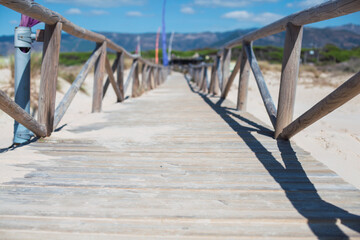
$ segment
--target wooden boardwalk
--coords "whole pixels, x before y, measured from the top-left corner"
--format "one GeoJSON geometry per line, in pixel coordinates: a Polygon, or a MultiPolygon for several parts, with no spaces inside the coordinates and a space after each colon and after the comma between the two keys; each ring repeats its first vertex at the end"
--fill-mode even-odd
{"type": "Polygon", "coordinates": [[[274,140],[269,129],[250,114],[236,111],[231,103],[198,93],[179,73],[173,73],[163,86],[138,98],[125,101],[97,115],[98,119],[86,125],[69,125],[49,138],[31,144],[26,148],[37,151],[48,160],[16,165],[29,170],[25,176],[16,178],[0,185],[0,239],[220,239],[360,239],[360,191],[344,181],[328,168],[291,142],[274,140]],[[65,131],[72,134],[62,135],[65,131]]]}

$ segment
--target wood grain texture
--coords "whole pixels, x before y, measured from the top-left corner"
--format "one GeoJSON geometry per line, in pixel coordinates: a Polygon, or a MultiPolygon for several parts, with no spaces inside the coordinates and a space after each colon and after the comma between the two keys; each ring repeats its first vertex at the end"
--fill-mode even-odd
{"type": "Polygon", "coordinates": [[[106,42],[97,45],[99,46],[97,47],[101,48],[101,52],[99,58],[96,60],[94,70],[93,94],[92,101],[92,111],[93,113],[97,112],[101,112],[102,107],[103,85],[103,81],[105,74],[106,69],[105,68],[105,61],[107,57],[106,55],[106,51],[107,47],[106,46],[106,42]]]}
{"type": "Polygon", "coordinates": [[[90,57],[86,62],[72,84],[57,107],[55,111],[54,124],[53,129],[57,129],[56,128],[60,122],[70,105],[75,96],[80,89],[88,74],[95,64],[96,61],[99,57],[102,51],[102,49],[100,48],[96,48],[90,57]]]}
{"type": "MultiPolygon", "coordinates": [[[[115,82],[114,74],[112,69],[115,69],[117,65],[117,62],[115,61],[112,68],[110,65],[110,63],[108,59],[109,58],[105,58],[105,68],[107,72],[108,76],[108,77],[117,97],[117,102],[121,102],[120,101],[125,98],[124,97],[118,86],[116,80],[115,82]]],[[[103,96],[105,95],[104,93],[103,96]]]]}
{"type": "Polygon", "coordinates": [[[231,41],[225,44],[224,47],[231,48],[242,44],[243,41],[247,42],[251,42],[261,38],[275,34],[286,30],[287,23],[292,23],[293,25],[300,26],[342,16],[360,11],[360,1],[356,0],[334,0],[332,1],[328,1],[324,3],[302,11],[293,14],[285,17],[268,25],[231,41]]]}
{"type": "Polygon", "coordinates": [[[58,22],[54,25],[50,25],[46,24],[45,27],[43,49],[43,56],[41,70],[41,78],[39,94],[38,109],[38,119],[39,123],[44,125],[47,132],[47,136],[50,136],[53,130],[55,109],[56,89],[58,74],[58,70],[60,47],[62,24],[58,22]]]}
{"type": "Polygon", "coordinates": [[[222,65],[221,63],[222,70],[221,87],[221,92],[223,93],[225,89],[225,87],[229,79],[230,73],[231,52],[231,48],[226,48],[223,50],[222,65]]]}
{"type": "Polygon", "coordinates": [[[283,130],[279,137],[284,139],[288,139],[307,127],[336,109],[344,104],[356,96],[360,93],[360,72],[356,74],[335,90],[299,117],[286,127],[283,130]]]}
{"type": "Polygon", "coordinates": [[[248,87],[249,77],[251,68],[244,48],[242,48],[241,57],[242,58],[241,62],[239,80],[238,88],[237,105],[237,110],[244,111],[246,110],[247,103],[248,87]]]}
{"type": "Polygon", "coordinates": [[[135,68],[137,67],[138,61],[135,59],[134,59],[130,70],[128,76],[124,85],[124,93],[126,94],[128,87],[133,79],[135,68]]]}
{"type": "Polygon", "coordinates": [[[296,26],[290,23],[289,23],[287,27],[284,49],[281,78],[280,85],[278,106],[277,113],[277,118],[275,130],[275,138],[278,138],[284,127],[291,123],[293,116],[295,101],[296,89],[298,77],[301,51],[303,31],[303,26],[296,26]]]}
{"type": "Polygon", "coordinates": [[[241,63],[242,57],[240,54],[236,62],[234,69],[233,69],[229,78],[223,91],[221,95],[221,98],[225,99],[227,96],[230,90],[234,80],[238,72],[239,72],[241,63]]]}
{"type": "Polygon", "coordinates": [[[247,57],[248,57],[249,63],[255,78],[265,107],[267,111],[269,117],[274,128],[275,128],[276,124],[276,117],[277,113],[276,108],[269,91],[259,66],[252,48],[252,44],[246,44],[242,47],[245,49],[247,57]]]}
{"type": "MultiPolygon", "coordinates": [[[[113,84],[109,81],[111,81],[108,75],[107,77],[104,84],[103,89],[103,99],[105,96],[107,91],[110,84],[113,84]]],[[[110,69],[111,69],[112,73],[114,74],[117,69],[119,63],[119,59],[120,55],[118,54],[117,54],[116,58],[113,64],[110,69]]],[[[106,72],[108,72],[107,70],[106,68],[106,72]]]]}
{"type": "Polygon", "coordinates": [[[208,91],[211,94],[216,95],[215,91],[216,79],[216,65],[214,64],[211,68],[211,72],[210,83],[208,91]]]}
{"type": "Polygon", "coordinates": [[[139,97],[141,94],[140,84],[139,75],[139,64],[136,64],[136,65],[133,72],[133,76],[132,80],[133,78],[132,85],[132,97],[139,97]]]}
{"type": "Polygon", "coordinates": [[[123,98],[123,99],[120,100],[123,101],[125,97],[124,86],[124,54],[120,52],[121,53],[117,53],[117,58],[119,58],[119,60],[117,68],[117,83],[122,94],[123,98]]]}
{"type": "MultiPolygon", "coordinates": [[[[180,73],[173,73],[165,83],[151,93],[111,107],[101,113],[99,117],[86,124],[70,123],[61,130],[72,132],[63,137],[61,132],[46,139],[28,145],[18,167],[25,174],[0,184],[0,235],[2,239],[36,240],[41,239],[69,240],[90,239],[261,239],[359,239],[360,191],[346,182],[291,141],[274,141],[268,127],[248,113],[235,111],[233,103],[201,93],[193,83],[189,85],[180,73]],[[35,152],[41,161],[32,161],[26,158],[35,152]]],[[[0,175],[9,174],[6,168],[0,167],[0,175]]],[[[11,165],[17,165],[17,160],[11,160],[11,165]]]]}
{"type": "Polygon", "coordinates": [[[44,125],[38,123],[34,118],[18,105],[1,90],[0,91],[0,109],[6,113],[11,117],[31,131],[37,135],[35,136],[41,137],[45,137],[47,134],[46,129],[44,125]]]}

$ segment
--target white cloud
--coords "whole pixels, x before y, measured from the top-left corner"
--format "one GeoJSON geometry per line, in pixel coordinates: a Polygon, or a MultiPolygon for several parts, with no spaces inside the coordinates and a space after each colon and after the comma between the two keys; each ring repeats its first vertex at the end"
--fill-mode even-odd
{"type": "Polygon", "coordinates": [[[45,0],[45,2],[54,3],[59,3],[77,5],[81,5],[93,7],[110,7],[128,5],[134,5],[138,6],[143,5],[145,4],[147,0],[45,0]]]}
{"type": "Polygon", "coordinates": [[[279,0],[251,0],[253,1],[245,0],[194,0],[194,4],[197,5],[209,7],[241,7],[249,5],[252,2],[276,2],[279,0]]]}
{"type": "Polygon", "coordinates": [[[195,12],[195,10],[191,7],[187,7],[185,6],[181,8],[180,12],[186,14],[194,14],[195,12]]]}
{"type": "Polygon", "coordinates": [[[271,23],[283,17],[284,16],[282,16],[278,14],[267,12],[258,14],[254,14],[250,12],[244,11],[234,11],[226,13],[222,16],[223,18],[234,19],[238,21],[243,21],[259,23],[263,25],[271,23]]]}
{"type": "Polygon", "coordinates": [[[135,17],[142,17],[143,15],[141,12],[137,11],[130,11],[126,13],[126,16],[135,17]]]}
{"type": "Polygon", "coordinates": [[[109,12],[102,10],[91,10],[90,13],[92,15],[104,15],[109,14],[109,12]]]}
{"type": "Polygon", "coordinates": [[[289,8],[293,7],[295,5],[292,3],[288,3],[285,5],[289,8]]]}
{"type": "Polygon", "coordinates": [[[72,8],[68,9],[65,13],[67,14],[74,15],[78,15],[82,14],[82,11],[80,9],[76,8],[72,8]]]}

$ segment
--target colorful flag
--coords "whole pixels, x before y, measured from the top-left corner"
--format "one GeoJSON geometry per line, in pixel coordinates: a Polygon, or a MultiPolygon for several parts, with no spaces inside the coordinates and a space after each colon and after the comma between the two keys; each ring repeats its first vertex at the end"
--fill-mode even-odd
{"type": "Polygon", "coordinates": [[[163,52],[163,64],[164,66],[168,66],[168,58],[166,50],[167,50],[166,43],[166,36],[165,19],[165,12],[166,0],[164,0],[163,4],[162,21],[162,46],[163,52]]]}
{"type": "Polygon", "coordinates": [[[159,51],[159,38],[160,32],[160,28],[159,26],[156,37],[156,41],[155,56],[155,63],[157,64],[159,63],[159,59],[158,55],[159,51]]]}

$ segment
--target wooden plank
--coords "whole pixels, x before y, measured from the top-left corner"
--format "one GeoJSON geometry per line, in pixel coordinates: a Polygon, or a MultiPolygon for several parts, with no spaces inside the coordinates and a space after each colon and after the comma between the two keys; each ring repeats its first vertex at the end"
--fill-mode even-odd
{"type": "Polygon", "coordinates": [[[279,137],[284,139],[288,139],[307,127],[336,109],[344,104],[356,96],[360,93],[360,71],[352,77],[331,93],[299,117],[286,127],[283,130],[279,137]]]}
{"type": "Polygon", "coordinates": [[[120,53],[117,53],[117,58],[119,58],[119,61],[117,67],[117,83],[119,87],[120,91],[122,94],[123,98],[120,100],[123,101],[125,97],[124,86],[124,55],[121,51],[120,53]]]}
{"type": "Polygon", "coordinates": [[[217,70],[216,68],[217,76],[218,87],[221,94],[222,91],[222,81],[223,83],[222,63],[223,53],[220,54],[222,55],[217,56],[216,61],[217,70]]]}
{"type": "Polygon", "coordinates": [[[242,48],[241,55],[242,60],[241,61],[240,72],[238,88],[237,105],[237,110],[241,111],[245,111],[246,110],[247,102],[248,86],[250,71],[250,65],[244,48],[242,48]]]}
{"type": "Polygon", "coordinates": [[[201,91],[205,80],[205,67],[203,66],[199,68],[199,74],[198,83],[197,85],[201,91]]]}
{"type": "Polygon", "coordinates": [[[141,75],[142,75],[141,80],[141,89],[142,87],[143,91],[147,91],[148,89],[148,75],[147,77],[148,72],[148,70],[147,72],[148,66],[146,64],[142,64],[142,68],[141,75]]]}
{"type": "Polygon", "coordinates": [[[92,107],[92,111],[93,113],[97,112],[101,112],[102,105],[102,101],[103,91],[102,93],[103,87],[103,79],[105,75],[105,67],[106,51],[107,47],[106,46],[106,42],[105,42],[101,44],[97,44],[100,45],[98,47],[102,49],[99,57],[96,61],[94,69],[94,77],[93,90],[92,107]]]}
{"type": "Polygon", "coordinates": [[[297,26],[301,26],[337,17],[342,16],[360,11],[360,2],[356,0],[335,0],[324,2],[323,4],[312,7],[285,17],[266,26],[231,41],[225,44],[224,46],[229,48],[241,45],[243,41],[247,42],[251,42],[261,38],[275,34],[286,30],[286,27],[289,22],[297,26]]]}
{"type": "Polygon", "coordinates": [[[201,88],[201,89],[204,93],[208,93],[208,76],[207,71],[208,73],[208,67],[206,66],[205,65],[204,70],[203,82],[201,88]]]}
{"type": "Polygon", "coordinates": [[[124,85],[124,94],[125,92],[124,97],[126,93],[129,85],[130,85],[130,83],[132,80],[134,76],[134,72],[136,67],[137,67],[138,62],[137,59],[134,59],[129,73],[126,81],[124,85]]]}
{"type": "Polygon", "coordinates": [[[113,67],[110,66],[110,62],[109,62],[108,58],[105,58],[105,67],[108,74],[108,77],[115,92],[117,97],[117,101],[120,102],[124,97],[118,86],[116,81],[115,80],[112,68],[116,68],[117,64],[117,63],[115,60],[113,67]]]}
{"type": "Polygon", "coordinates": [[[230,71],[231,53],[231,48],[225,48],[224,50],[223,48],[222,66],[222,70],[221,87],[221,92],[225,91],[224,90],[230,75],[230,71]]]}
{"type": "Polygon", "coordinates": [[[215,80],[216,76],[216,68],[215,63],[211,68],[211,72],[210,83],[208,91],[209,93],[215,95],[214,90],[215,92],[215,86],[216,82],[215,84],[216,78],[215,80]]]}
{"type": "Polygon", "coordinates": [[[146,74],[146,78],[147,90],[151,90],[152,88],[152,68],[151,66],[147,66],[146,74]]]}
{"type": "Polygon", "coordinates": [[[133,72],[133,76],[132,91],[132,97],[139,97],[141,94],[140,86],[139,73],[139,64],[136,64],[136,65],[133,72]]]}
{"type": "MultiPolygon", "coordinates": [[[[105,81],[105,83],[103,87],[103,99],[105,96],[107,91],[110,84],[110,83],[113,84],[109,81],[111,81],[109,76],[108,75],[105,81]]],[[[113,74],[115,72],[117,68],[119,63],[119,59],[120,55],[118,53],[117,56],[111,68],[110,68],[113,74]]],[[[108,73],[107,69],[106,70],[108,73]]],[[[113,78],[114,80],[114,77],[113,78]]]]}
{"type": "Polygon", "coordinates": [[[300,60],[303,30],[303,26],[296,26],[291,23],[289,23],[287,27],[283,57],[281,78],[280,85],[278,106],[277,113],[277,118],[275,130],[275,138],[277,138],[286,126],[291,123],[293,116],[295,101],[296,88],[298,77],[300,60]]]}
{"type": "Polygon", "coordinates": [[[238,72],[239,72],[242,58],[242,55],[239,55],[239,57],[236,62],[236,64],[229,78],[223,91],[221,95],[221,98],[224,99],[226,98],[230,90],[234,80],[238,72]]]}
{"type": "MultiPolygon", "coordinates": [[[[103,116],[83,125],[68,123],[72,134],[59,135],[36,142],[21,150],[25,151],[20,160],[10,154],[4,155],[13,166],[25,173],[0,185],[0,233],[3,238],[16,239],[149,239],[291,239],[354,238],[359,237],[360,191],[344,181],[336,174],[293,143],[288,141],[275,141],[261,122],[248,113],[235,111],[233,102],[195,92],[195,84],[184,81],[183,74],[174,72],[163,86],[151,94],[127,102],[125,108],[109,108],[103,116]],[[25,159],[36,153],[33,159],[44,159],[37,161],[25,159]]],[[[0,168],[9,175],[8,167],[0,168]]]]}
{"type": "Polygon", "coordinates": [[[69,89],[66,93],[61,101],[57,107],[55,111],[54,126],[53,125],[54,130],[57,127],[67,110],[75,96],[78,91],[80,90],[81,86],[85,80],[90,70],[95,64],[96,61],[100,55],[102,51],[100,47],[96,48],[79,73],[69,89]]]}
{"type": "Polygon", "coordinates": [[[249,62],[249,64],[252,70],[256,80],[261,96],[269,117],[274,128],[275,128],[276,124],[276,108],[269,91],[257,61],[252,48],[252,44],[246,44],[242,47],[245,49],[249,62]]]}
{"type": "Polygon", "coordinates": [[[37,135],[35,136],[41,137],[45,137],[47,134],[46,129],[44,125],[40,124],[29,114],[23,109],[19,106],[1,90],[0,91],[0,109],[6,113],[11,117],[31,131],[37,135]]]}
{"type": "Polygon", "coordinates": [[[50,136],[53,130],[54,120],[55,105],[56,93],[56,89],[58,74],[58,69],[62,26],[62,23],[57,23],[54,25],[50,25],[46,24],[45,28],[43,50],[43,56],[41,70],[41,78],[39,94],[38,111],[38,119],[39,123],[44,125],[48,134],[45,135],[50,136]]]}

